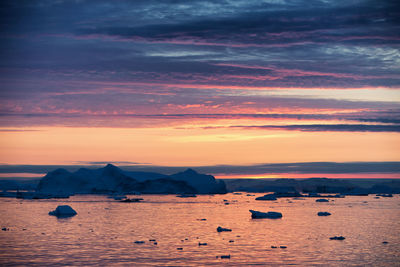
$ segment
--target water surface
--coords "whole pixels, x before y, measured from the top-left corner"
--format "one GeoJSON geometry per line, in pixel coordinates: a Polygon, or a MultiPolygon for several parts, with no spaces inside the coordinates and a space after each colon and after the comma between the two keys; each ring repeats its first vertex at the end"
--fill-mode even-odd
{"type": "Polygon", "coordinates": [[[241,195],[230,194],[209,196],[203,195],[196,198],[178,198],[172,195],[143,195],[144,203],[121,203],[103,196],[86,195],[76,196],[63,200],[24,200],[8,198],[0,198],[0,227],[7,227],[10,231],[0,231],[0,266],[29,265],[45,266],[64,265],[187,266],[224,265],[240,266],[259,265],[294,265],[355,266],[363,265],[386,266],[398,266],[400,261],[400,197],[374,199],[374,196],[349,196],[345,198],[338,198],[328,203],[316,203],[314,198],[299,200],[288,198],[282,198],[277,201],[255,201],[255,197],[262,195],[249,196],[245,192],[241,195]],[[68,204],[78,212],[76,216],[66,219],[58,219],[53,216],[48,216],[48,212],[63,204],[68,204]],[[251,219],[249,209],[264,211],[278,211],[284,214],[282,219],[251,219]],[[319,211],[327,211],[333,214],[327,217],[316,216],[319,211]],[[216,232],[218,226],[232,229],[232,232],[216,232]],[[333,236],[346,236],[344,241],[329,240],[333,236]],[[221,259],[220,255],[230,255],[231,259],[221,259]],[[145,241],[145,244],[135,244],[134,241],[145,241]],[[208,244],[200,247],[199,242],[208,244]],[[154,238],[158,244],[149,241],[154,238]]]}

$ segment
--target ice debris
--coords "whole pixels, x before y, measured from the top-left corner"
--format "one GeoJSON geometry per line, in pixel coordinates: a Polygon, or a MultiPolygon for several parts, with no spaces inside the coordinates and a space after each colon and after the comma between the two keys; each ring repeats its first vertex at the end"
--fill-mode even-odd
{"type": "Polygon", "coordinates": [[[233,230],[226,228],[225,228],[218,226],[217,228],[217,232],[230,232],[233,230]]]}
{"type": "Polygon", "coordinates": [[[346,238],[342,236],[333,236],[335,237],[330,237],[330,240],[343,240],[346,238]]]}

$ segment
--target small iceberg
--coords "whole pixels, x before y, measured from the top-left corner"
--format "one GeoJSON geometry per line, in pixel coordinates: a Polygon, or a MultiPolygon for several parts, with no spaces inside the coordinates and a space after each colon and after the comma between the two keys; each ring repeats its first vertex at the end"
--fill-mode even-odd
{"type": "Polygon", "coordinates": [[[250,210],[249,211],[251,212],[253,220],[254,219],[267,218],[271,219],[275,219],[282,218],[282,213],[278,212],[271,212],[273,211],[267,212],[268,213],[258,211],[250,210]]]}
{"type": "Polygon", "coordinates": [[[217,232],[230,232],[233,230],[226,228],[225,228],[218,226],[217,228],[217,232]]]}
{"type": "Polygon", "coordinates": [[[271,201],[277,200],[276,195],[274,194],[266,194],[266,195],[259,197],[258,196],[255,200],[271,201]]]}
{"type": "Polygon", "coordinates": [[[123,200],[127,198],[125,195],[113,195],[115,196],[110,196],[107,198],[113,198],[115,200],[123,200]]]}
{"type": "Polygon", "coordinates": [[[221,255],[220,258],[223,259],[230,259],[231,256],[229,255],[221,255]]]}
{"type": "Polygon", "coordinates": [[[346,238],[342,236],[333,236],[335,237],[330,237],[330,240],[343,240],[346,238]]]}
{"type": "Polygon", "coordinates": [[[127,199],[120,200],[119,202],[127,203],[138,202],[142,201],[144,199],[142,198],[130,198],[132,199],[127,198],[127,199]]]}
{"type": "Polygon", "coordinates": [[[378,194],[375,196],[386,197],[393,197],[393,195],[391,194],[378,194]]]}
{"type": "Polygon", "coordinates": [[[176,197],[183,198],[194,198],[198,196],[195,194],[179,194],[181,195],[177,195],[176,197]]]}
{"type": "Polygon", "coordinates": [[[329,202],[329,200],[327,199],[317,199],[316,202],[329,202]]]}
{"type": "Polygon", "coordinates": [[[50,211],[49,214],[50,215],[58,217],[71,217],[76,215],[78,213],[68,205],[59,205],[54,211],[50,211]]]}
{"type": "Polygon", "coordinates": [[[331,214],[332,213],[326,212],[318,212],[318,216],[330,216],[331,214]]]}

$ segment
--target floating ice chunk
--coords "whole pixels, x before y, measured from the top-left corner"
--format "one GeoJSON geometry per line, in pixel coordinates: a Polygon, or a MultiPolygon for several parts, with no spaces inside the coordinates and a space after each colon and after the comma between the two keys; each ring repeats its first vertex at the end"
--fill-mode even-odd
{"type": "Polygon", "coordinates": [[[329,200],[327,199],[317,199],[316,202],[329,202],[329,200]]]}
{"type": "Polygon", "coordinates": [[[255,219],[264,218],[268,218],[273,219],[282,218],[282,213],[278,212],[271,212],[273,211],[267,212],[268,213],[258,211],[250,210],[249,210],[252,214],[252,218],[255,219]]]}
{"type": "Polygon", "coordinates": [[[346,238],[342,236],[333,236],[335,237],[330,237],[330,240],[343,240],[346,238]]]}
{"type": "Polygon", "coordinates": [[[124,195],[117,195],[112,197],[114,198],[112,199],[117,200],[122,200],[128,198],[124,195]]]}
{"type": "Polygon", "coordinates": [[[318,212],[318,216],[328,216],[332,214],[328,212],[318,212]]]}
{"type": "Polygon", "coordinates": [[[179,194],[181,195],[177,195],[176,197],[183,198],[194,198],[198,196],[195,194],[179,194]]]}
{"type": "Polygon", "coordinates": [[[375,196],[388,197],[393,197],[393,195],[391,194],[378,194],[375,196]]]}
{"type": "Polygon", "coordinates": [[[274,194],[266,194],[266,195],[259,197],[258,197],[254,200],[259,200],[272,201],[277,200],[276,195],[274,194]]]}
{"type": "Polygon", "coordinates": [[[126,198],[128,199],[121,200],[118,202],[130,203],[135,202],[139,202],[143,200],[143,198],[130,198],[132,199],[126,198]]]}
{"type": "Polygon", "coordinates": [[[71,217],[76,215],[78,213],[68,205],[59,205],[54,211],[50,211],[49,214],[50,215],[51,215],[59,217],[71,217]]]}
{"type": "Polygon", "coordinates": [[[217,228],[217,232],[222,232],[227,231],[225,232],[230,232],[233,230],[226,228],[225,228],[218,226],[217,228]]]}

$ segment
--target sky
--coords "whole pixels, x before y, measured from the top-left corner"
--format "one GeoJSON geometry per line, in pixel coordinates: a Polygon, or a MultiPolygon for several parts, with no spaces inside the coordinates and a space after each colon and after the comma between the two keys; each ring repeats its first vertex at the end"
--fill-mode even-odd
{"type": "Polygon", "coordinates": [[[400,178],[400,6],[397,1],[331,0],[252,0],[190,1],[162,0],[111,1],[59,0],[16,1],[4,0],[0,5],[0,177],[7,177],[14,173],[24,176],[37,166],[42,166],[40,175],[52,166],[100,165],[107,162],[139,168],[196,167],[220,177],[373,177],[400,178]],[[263,168],[259,166],[275,166],[279,169],[263,168]],[[22,171],[28,164],[32,169],[22,171]]]}

